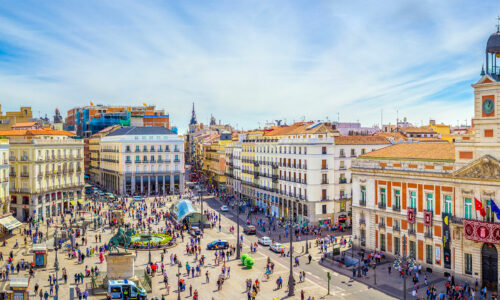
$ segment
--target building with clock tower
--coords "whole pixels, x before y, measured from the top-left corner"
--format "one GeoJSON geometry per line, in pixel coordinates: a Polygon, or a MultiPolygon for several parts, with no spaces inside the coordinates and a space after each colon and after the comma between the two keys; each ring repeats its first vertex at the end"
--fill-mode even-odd
{"type": "Polygon", "coordinates": [[[485,64],[479,80],[472,86],[474,90],[474,107],[473,128],[466,134],[460,135],[454,143],[426,142],[400,143],[361,155],[352,163],[352,205],[354,246],[370,251],[375,250],[396,256],[405,254],[424,267],[454,275],[458,279],[464,279],[472,283],[477,279],[484,286],[493,291],[498,291],[500,243],[500,165],[500,27],[487,40],[485,64]]]}
{"type": "Polygon", "coordinates": [[[472,85],[474,89],[474,117],[473,121],[474,129],[474,134],[464,136],[459,139],[456,144],[456,164],[464,165],[473,160],[488,154],[500,159],[500,26],[498,26],[497,31],[489,37],[486,48],[486,68],[481,71],[482,78],[477,83],[472,85]]]}

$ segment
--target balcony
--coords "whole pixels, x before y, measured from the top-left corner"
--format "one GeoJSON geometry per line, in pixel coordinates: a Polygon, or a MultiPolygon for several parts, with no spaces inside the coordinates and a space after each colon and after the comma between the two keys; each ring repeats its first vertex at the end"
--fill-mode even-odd
{"type": "Polygon", "coordinates": [[[361,199],[359,202],[359,205],[362,206],[366,206],[366,200],[361,199]]]}
{"type": "Polygon", "coordinates": [[[378,227],[382,229],[386,227],[385,224],[386,223],[380,223],[379,222],[378,227]]]}
{"type": "Polygon", "coordinates": [[[378,204],[378,208],[383,209],[387,208],[386,207],[386,203],[384,202],[379,202],[378,204]]]}
{"type": "Polygon", "coordinates": [[[454,224],[461,225],[463,224],[462,220],[465,218],[454,216],[452,216],[451,218],[451,222],[454,224]]]}
{"type": "Polygon", "coordinates": [[[11,161],[16,161],[16,157],[14,156],[10,156],[9,159],[11,161]]]}
{"type": "Polygon", "coordinates": [[[140,153],[141,152],[140,149],[135,149],[136,154],[137,153],[140,153]]]}
{"type": "Polygon", "coordinates": [[[29,177],[29,173],[25,172],[22,172],[21,175],[21,177],[25,177],[25,178],[29,177]]]}
{"type": "Polygon", "coordinates": [[[322,180],[321,182],[322,186],[324,184],[329,184],[328,180],[322,180]]]}
{"type": "Polygon", "coordinates": [[[424,234],[424,237],[427,238],[431,238],[432,240],[433,236],[433,233],[431,232],[427,232],[427,230],[424,234]]]}
{"type": "Polygon", "coordinates": [[[360,219],[359,222],[360,225],[366,225],[366,220],[364,219],[360,219]]]}
{"type": "Polygon", "coordinates": [[[328,165],[322,165],[321,170],[328,170],[328,165]]]}
{"type": "Polygon", "coordinates": [[[393,211],[400,212],[401,211],[401,207],[398,205],[393,205],[392,208],[393,211]]]}
{"type": "Polygon", "coordinates": [[[28,156],[24,156],[24,154],[21,158],[21,161],[29,161],[29,160],[28,156]]]}
{"type": "Polygon", "coordinates": [[[408,229],[408,235],[416,235],[416,230],[414,229],[408,229]]]}
{"type": "Polygon", "coordinates": [[[347,179],[345,178],[339,178],[339,184],[346,184],[347,183],[347,179]]]}
{"type": "Polygon", "coordinates": [[[126,160],[125,163],[128,164],[132,163],[132,161],[130,160],[126,160]]]}
{"type": "Polygon", "coordinates": [[[174,149],[174,152],[180,152],[180,150],[178,149],[174,149]]]}
{"type": "Polygon", "coordinates": [[[394,232],[400,232],[400,226],[394,226],[393,229],[394,232]]]}
{"type": "Polygon", "coordinates": [[[14,172],[9,172],[9,176],[12,177],[16,177],[16,173],[14,172]]]}
{"type": "Polygon", "coordinates": [[[173,161],[177,163],[181,161],[179,159],[175,159],[175,160],[173,161]]]}

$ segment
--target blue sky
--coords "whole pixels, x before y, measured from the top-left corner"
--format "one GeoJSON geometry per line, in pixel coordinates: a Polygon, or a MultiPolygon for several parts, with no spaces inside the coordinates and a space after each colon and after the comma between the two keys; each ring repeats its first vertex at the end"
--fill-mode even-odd
{"type": "Polygon", "coordinates": [[[52,114],[57,107],[66,115],[67,110],[90,102],[116,105],[153,104],[170,112],[173,123],[183,130],[189,121],[193,101],[196,106],[199,121],[207,123],[212,113],[218,119],[245,129],[258,127],[268,120],[285,119],[288,123],[301,120],[336,120],[339,113],[341,121],[359,121],[368,126],[379,122],[382,109],[385,123],[395,123],[397,112],[416,124],[427,123],[430,118],[453,124],[469,122],[473,112],[471,84],[478,80],[484,57],[484,48],[489,35],[495,31],[496,18],[500,11],[500,1],[419,1],[287,1],[0,1],[0,97],[3,111],[17,110],[21,105],[31,105],[36,115],[52,114]]]}

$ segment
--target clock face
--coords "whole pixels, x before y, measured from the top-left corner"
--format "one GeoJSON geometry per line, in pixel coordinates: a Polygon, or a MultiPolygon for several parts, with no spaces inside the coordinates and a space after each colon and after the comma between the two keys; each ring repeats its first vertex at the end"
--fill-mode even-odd
{"type": "Polygon", "coordinates": [[[486,114],[491,114],[493,112],[494,108],[494,103],[492,99],[488,98],[483,101],[483,113],[486,114]]]}

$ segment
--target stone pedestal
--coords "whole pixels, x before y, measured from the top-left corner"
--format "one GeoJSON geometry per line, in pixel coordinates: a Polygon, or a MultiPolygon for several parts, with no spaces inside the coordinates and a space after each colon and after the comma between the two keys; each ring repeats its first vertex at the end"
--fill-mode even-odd
{"type": "Polygon", "coordinates": [[[106,255],[107,269],[107,280],[129,279],[133,278],[135,275],[134,265],[135,253],[128,252],[130,253],[111,253],[106,255]]]}

